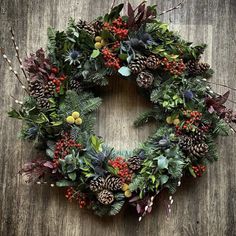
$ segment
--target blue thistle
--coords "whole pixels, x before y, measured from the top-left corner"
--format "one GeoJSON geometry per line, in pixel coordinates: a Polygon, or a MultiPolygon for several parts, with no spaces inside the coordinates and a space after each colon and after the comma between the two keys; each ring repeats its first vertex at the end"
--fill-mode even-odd
{"type": "Polygon", "coordinates": [[[192,100],[194,96],[193,92],[190,90],[186,90],[184,93],[184,97],[187,99],[192,100]]]}

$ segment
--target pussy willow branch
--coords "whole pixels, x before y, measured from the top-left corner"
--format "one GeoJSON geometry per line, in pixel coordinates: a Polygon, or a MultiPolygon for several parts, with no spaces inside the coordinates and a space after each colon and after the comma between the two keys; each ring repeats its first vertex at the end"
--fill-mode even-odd
{"type": "Polygon", "coordinates": [[[11,60],[9,60],[5,53],[3,48],[1,48],[1,51],[3,58],[9,66],[9,69],[14,75],[21,85],[21,86],[26,92],[27,94],[28,92],[24,84],[21,80],[17,72],[18,71],[13,70],[12,64],[11,60]]]}
{"type": "Polygon", "coordinates": [[[184,5],[185,1],[186,0],[183,0],[183,1],[179,3],[175,6],[171,8],[160,13],[159,15],[162,15],[169,12],[180,8],[184,5]]]}
{"type": "Polygon", "coordinates": [[[206,81],[206,83],[212,84],[224,87],[230,89],[234,91],[236,91],[236,88],[233,88],[224,84],[217,83],[210,81],[206,81]]]}
{"type": "Polygon", "coordinates": [[[10,32],[12,36],[11,39],[13,43],[15,51],[16,51],[16,58],[17,58],[20,65],[20,67],[27,81],[27,76],[25,71],[23,67],[22,60],[20,57],[19,52],[19,47],[16,45],[15,36],[13,29],[11,27],[10,32]]]}

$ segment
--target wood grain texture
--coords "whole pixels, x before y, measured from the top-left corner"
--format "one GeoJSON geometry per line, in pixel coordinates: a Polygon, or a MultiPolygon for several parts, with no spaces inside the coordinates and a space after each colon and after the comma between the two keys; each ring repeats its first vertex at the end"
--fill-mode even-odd
{"type": "MultiPolygon", "coordinates": [[[[0,129],[0,235],[5,236],[43,236],[47,235],[54,236],[109,236],[127,235],[190,236],[236,236],[236,159],[235,136],[219,139],[220,160],[209,167],[207,174],[199,180],[185,180],[174,197],[171,217],[166,218],[166,206],[168,197],[166,193],[161,194],[151,215],[139,224],[133,208],[125,209],[117,217],[100,219],[88,212],[80,211],[78,205],[67,203],[63,195],[63,191],[43,186],[27,186],[17,173],[24,162],[28,159],[32,158],[35,154],[30,144],[21,143],[17,138],[16,134],[21,126],[21,122],[9,119],[5,113],[11,106],[15,106],[10,94],[19,99],[23,98],[23,93],[14,77],[13,78],[0,58],[0,101],[1,111],[0,120],[1,124],[0,129]]],[[[182,9],[163,15],[162,19],[171,23],[171,27],[178,31],[184,37],[197,43],[204,41],[209,44],[205,57],[215,70],[214,80],[223,83],[236,87],[236,28],[235,24],[236,12],[236,0],[188,0],[182,9]]],[[[46,29],[50,25],[60,29],[64,28],[69,17],[91,19],[108,11],[112,1],[101,0],[0,0],[0,46],[4,47],[8,55],[12,58],[15,65],[17,65],[10,39],[9,27],[13,26],[16,32],[21,54],[28,53],[46,45],[46,29]]],[[[149,104],[142,99],[133,85],[124,81],[114,80],[111,85],[103,96],[104,103],[98,114],[97,132],[104,137],[107,142],[119,149],[132,148],[136,146],[153,131],[153,127],[147,127],[137,130],[132,127],[132,122],[139,112],[148,108],[149,104]]],[[[178,1],[171,0],[149,1],[149,3],[157,4],[160,11],[176,5],[178,1]]],[[[225,88],[213,86],[219,92],[226,92],[225,88]]],[[[232,92],[231,99],[236,101],[236,95],[232,92]]],[[[130,2],[138,4],[138,0],[130,2]]]]}

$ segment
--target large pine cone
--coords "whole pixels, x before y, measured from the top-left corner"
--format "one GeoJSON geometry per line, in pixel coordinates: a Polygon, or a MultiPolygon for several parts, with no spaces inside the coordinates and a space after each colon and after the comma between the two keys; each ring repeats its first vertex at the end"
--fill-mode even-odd
{"type": "Polygon", "coordinates": [[[144,70],[146,67],[146,57],[144,56],[136,56],[136,58],[131,61],[129,65],[129,67],[133,74],[137,74],[144,70]]]}
{"type": "Polygon", "coordinates": [[[135,157],[130,157],[127,162],[129,169],[133,170],[134,171],[139,170],[141,168],[141,164],[142,162],[140,158],[141,157],[133,156],[135,157]]]}
{"type": "Polygon", "coordinates": [[[99,178],[90,181],[89,187],[91,191],[96,192],[102,191],[104,188],[105,181],[104,178],[100,177],[97,177],[99,178]]]}
{"type": "Polygon", "coordinates": [[[105,189],[98,193],[97,198],[99,202],[105,205],[107,205],[111,204],[114,200],[114,196],[112,192],[108,190],[105,189]]]}
{"type": "Polygon", "coordinates": [[[197,144],[205,142],[206,138],[206,136],[203,131],[197,131],[191,135],[192,143],[197,144]]]}
{"type": "Polygon", "coordinates": [[[141,72],[139,73],[137,78],[136,80],[139,87],[147,89],[148,88],[153,84],[154,78],[152,74],[146,71],[141,72]]]}
{"type": "Polygon", "coordinates": [[[199,63],[199,61],[197,60],[192,60],[194,61],[189,61],[186,65],[187,70],[189,75],[192,76],[196,76],[204,74],[210,67],[209,64],[205,63],[199,63]]]}
{"type": "Polygon", "coordinates": [[[37,103],[37,107],[40,109],[48,109],[50,106],[50,102],[49,104],[48,98],[44,97],[40,97],[36,99],[37,103]]]}
{"type": "Polygon", "coordinates": [[[160,67],[161,62],[158,57],[154,55],[151,55],[147,58],[146,63],[147,68],[154,70],[155,70],[160,67]]]}
{"type": "Polygon", "coordinates": [[[74,77],[76,78],[72,78],[70,81],[70,88],[78,92],[79,91],[80,91],[82,87],[80,82],[78,78],[74,77]]]}
{"type": "Polygon", "coordinates": [[[121,189],[123,184],[121,179],[118,177],[113,176],[109,175],[110,176],[106,177],[105,181],[105,185],[104,185],[106,189],[108,189],[112,191],[116,191],[121,189]]]}
{"type": "Polygon", "coordinates": [[[55,85],[54,84],[52,81],[50,81],[45,85],[44,90],[44,92],[45,96],[50,97],[52,97],[54,94],[55,85]]]}
{"type": "Polygon", "coordinates": [[[192,138],[188,136],[183,136],[180,141],[179,144],[180,148],[184,151],[188,151],[192,145],[192,138]]]}
{"type": "Polygon", "coordinates": [[[93,37],[95,37],[95,34],[96,32],[93,25],[85,21],[81,20],[79,20],[76,26],[77,26],[77,27],[79,31],[83,30],[84,31],[93,37]]]}
{"type": "Polygon", "coordinates": [[[29,82],[28,87],[30,95],[35,98],[44,97],[45,95],[43,84],[39,81],[37,80],[33,80],[29,82]]]}
{"type": "Polygon", "coordinates": [[[200,144],[192,145],[189,150],[190,154],[191,155],[197,157],[204,157],[208,152],[208,145],[206,143],[202,143],[200,144]]]}

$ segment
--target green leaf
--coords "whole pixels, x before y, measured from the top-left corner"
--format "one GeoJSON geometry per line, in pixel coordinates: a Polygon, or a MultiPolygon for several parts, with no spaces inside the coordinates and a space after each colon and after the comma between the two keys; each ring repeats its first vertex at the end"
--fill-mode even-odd
{"type": "Polygon", "coordinates": [[[162,175],[160,178],[161,183],[163,186],[166,182],[167,184],[167,182],[169,179],[170,178],[166,175],[162,175]]]}
{"type": "Polygon", "coordinates": [[[168,161],[166,157],[164,156],[160,156],[158,159],[158,165],[159,169],[167,169],[168,167],[168,161]]]}
{"type": "Polygon", "coordinates": [[[76,172],[71,172],[73,173],[69,173],[68,176],[72,181],[75,181],[76,177],[77,177],[76,172]]]}
{"type": "Polygon", "coordinates": [[[127,77],[131,75],[131,71],[128,67],[124,66],[122,66],[118,71],[121,75],[127,77]]]}
{"type": "Polygon", "coordinates": [[[59,126],[63,124],[63,121],[57,121],[56,122],[52,122],[50,123],[54,126],[59,126]]]}
{"type": "Polygon", "coordinates": [[[100,50],[98,49],[94,49],[91,55],[91,58],[95,58],[99,56],[100,54],[100,50]]]}
{"type": "Polygon", "coordinates": [[[8,112],[9,117],[20,119],[22,118],[21,114],[17,111],[14,109],[12,111],[8,112]]]}
{"type": "Polygon", "coordinates": [[[56,186],[61,187],[76,186],[76,182],[75,184],[74,182],[63,179],[63,180],[58,181],[56,182],[56,186]]]}
{"type": "Polygon", "coordinates": [[[51,149],[47,148],[49,149],[46,149],[46,155],[52,159],[54,158],[54,153],[51,149]]]}
{"type": "Polygon", "coordinates": [[[190,167],[188,168],[191,175],[195,178],[196,178],[196,175],[193,169],[191,168],[193,167],[190,167]]]}

